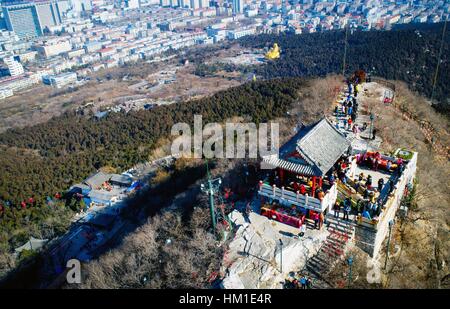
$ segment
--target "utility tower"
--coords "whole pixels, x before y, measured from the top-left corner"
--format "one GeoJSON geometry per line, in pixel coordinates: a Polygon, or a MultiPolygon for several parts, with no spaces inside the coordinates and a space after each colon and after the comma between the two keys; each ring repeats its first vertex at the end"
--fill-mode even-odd
{"type": "Polygon", "coordinates": [[[215,235],[216,231],[217,220],[216,217],[216,208],[214,199],[215,195],[219,192],[222,181],[220,177],[215,179],[212,179],[209,171],[208,161],[206,159],[207,176],[207,180],[206,182],[201,184],[201,190],[209,196],[210,212],[213,230],[215,235]]]}
{"type": "Polygon", "coordinates": [[[342,74],[345,78],[346,64],[347,51],[348,39],[348,31],[349,25],[346,25],[345,28],[345,33],[344,50],[343,63],[342,74]]]}

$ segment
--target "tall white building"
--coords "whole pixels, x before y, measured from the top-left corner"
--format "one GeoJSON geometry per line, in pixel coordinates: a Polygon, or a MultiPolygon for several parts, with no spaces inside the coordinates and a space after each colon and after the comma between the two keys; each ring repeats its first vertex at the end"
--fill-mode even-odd
{"type": "Polygon", "coordinates": [[[187,6],[190,7],[190,1],[186,0],[177,0],[177,2],[178,6],[183,8],[183,7],[187,6]]]}
{"type": "Polygon", "coordinates": [[[140,7],[140,4],[139,0],[125,0],[125,6],[130,9],[135,9],[140,7]]]}
{"type": "Polygon", "coordinates": [[[71,0],[71,3],[73,11],[77,12],[88,11],[92,10],[92,1],[90,0],[71,0]]]}
{"type": "Polygon", "coordinates": [[[244,5],[244,0],[233,0],[232,2],[232,6],[233,14],[243,13],[244,5]]]}
{"type": "Polygon", "coordinates": [[[199,5],[198,0],[190,0],[191,6],[190,4],[191,9],[195,9],[193,10],[200,8],[200,3],[199,5]]]}
{"type": "Polygon", "coordinates": [[[22,65],[23,64],[21,64],[15,60],[13,56],[9,56],[11,57],[5,57],[3,60],[6,65],[7,65],[9,72],[11,76],[16,76],[20,75],[24,73],[24,69],[22,65]]]}
{"type": "Polygon", "coordinates": [[[199,4],[200,9],[201,8],[205,8],[209,7],[209,0],[198,0],[199,4]]]}

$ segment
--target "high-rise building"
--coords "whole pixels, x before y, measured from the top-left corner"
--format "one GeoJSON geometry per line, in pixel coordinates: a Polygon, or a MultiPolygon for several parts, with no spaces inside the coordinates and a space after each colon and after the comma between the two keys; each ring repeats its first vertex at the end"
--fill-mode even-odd
{"type": "Polygon", "coordinates": [[[125,6],[130,9],[134,9],[139,8],[140,4],[139,0],[125,0],[125,6]]]}
{"type": "Polygon", "coordinates": [[[177,3],[179,7],[184,8],[185,6],[189,7],[190,5],[190,1],[186,0],[177,0],[177,3]]]}
{"type": "Polygon", "coordinates": [[[16,76],[21,75],[24,73],[24,69],[22,65],[22,64],[15,60],[13,56],[9,56],[11,57],[5,57],[3,60],[7,67],[8,67],[9,73],[12,76],[16,76]]]}
{"type": "Polygon", "coordinates": [[[58,4],[58,1],[51,0],[51,1],[34,2],[17,4],[8,4],[3,6],[3,13],[6,23],[7,29],[16,33],[21,38],[25,38],[25,39],[37,37],[42,35],[46,27],[50,27],[61,24],[63,15],[68,9],[67,1],[65,0],[58,4]]]}
{"type": "Polygon", "coordinates": [[[69,12],[72,8],[72,5],[69,0],[57,0],[56,5],[60,15],[62,19],[66,17],[68,10],[69,12]]]}
{"type": "Polygon", "coordinates": [[[244,1],[242,0],[233,0],[232,2],[232,6],[233,14],[243,13],[244,5],[244,1]]]}
{"type": "Polygon", "coordinates": [[[190,8],[195,9],[201,8],[200,7],[200,5],[199,0],[190,0],[190,8]]]}
{"type": "Polygon", "coordinates": [[[47,2],[37,2],[35,3],[36,9],[38,13],[39,21],[42,29],[45,29],[46,27],[50,27],[61,24],[62,20],[61,12],[60,12],[56,1],[49,1],[47,2]]]}
{"type": "Polygon", "coordinates": [[[34,3],[27,3],[23,4],[20,4],[3,6],[3,13],[6,23],[7,28],[9,31],[13,31],[21,38],[25,38],[25,39],[37,37],[42,35],[43,31],[39,19],[38,13],[36,7],[34,3]]]}
{"type": "Polygon", "coordinates": [[[201,8],[205,8],[209,7],[209,0],[198,0],[199,2],[199,7],[201,8]]]}
{"type": "Polygon", "coordinates": [[[190,8],[194,9],[203,8],[208,8],[209,6],[209,0],[184,0],[190,8]],[[186,2],[190,1],[189,2],[189,3],[186,2]]]}
{"type": "Polygon", "coordinates": [[[72,7],[73,11],[78,12],[88,11],[92,10],[92,1],[90,0],[70,0],[72,7]]]}

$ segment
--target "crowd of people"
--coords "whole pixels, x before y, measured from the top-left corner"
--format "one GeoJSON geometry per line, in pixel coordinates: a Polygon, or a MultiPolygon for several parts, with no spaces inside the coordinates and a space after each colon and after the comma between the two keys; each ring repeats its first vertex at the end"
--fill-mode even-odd
{"type": "Polygon", "coordinates": [[[341,202],[337,201],[334,206],[334,217],[339,218],[341,210],[342,211],[344,220],[349,220],[349,215],[353,208],[361,216],[370,220],[379,217],[382,211],[386,198],[389,197],[395,188],[395,183],[394,179],[400,177],[404,170],[405,166],[404,160],[400,158],[393,160],[383,156],[379,152],[369,153],[358,155],[356,159],[358,164],[362,164],[367,166],[374,171],[383,170],[395,176],[386,181],[382,176],[375,182],[370,174],[366,175],[362,172],[353,179],[348,179],[346,173],[348,168],[345,159],[340,160],[335,172],[342,183],[354,189],[361,198],[357,198],[356,201],[352,201],[351,197],[347,197],[341,202]],[[383,195],[381,194],[383,190],[383,195]]]}
{"type": "MultiPolygon", "coordinates": [[[[356,98],[358,94],[358,86],[353,85],[349,79],[347,82],[348,88],[347,97],[340,102],[335,107],[335,116],[341,118],[344,126],[345,130],[353,131],[353,133],[357,134],[361,131],[357,124],[355,123],[357,115],[358,109],[358,102],[356,98]]],[[[337,123],[337,127],[339,128],[339,123],[337,123]]]]}
{"type": "MultiPolygon", "coordinates": [[[[274,172],[270,175],[269,182],[279,188],[283,187],[294,192],[298,192],[303,195],[313,196],[322,201],[325,196],[325,192],[324,188],[320,185],[318,179],[313,186],[313,179],[314,178],[300,175],[294,175],[293,173],[285,172],[283,181],[278,174],[275,169],[274,172]]],[[[330,180],[331,186],[334,182],[335,178],[330,180]]]]}
{"type": "Polygon", "coordinates": [[[300,272],[295,275],[290,275],[285,281],[284,287],[290,289],[311,289],[313,286],[313,281],[311,277],[304,275],[303,276],[300,272]]]}

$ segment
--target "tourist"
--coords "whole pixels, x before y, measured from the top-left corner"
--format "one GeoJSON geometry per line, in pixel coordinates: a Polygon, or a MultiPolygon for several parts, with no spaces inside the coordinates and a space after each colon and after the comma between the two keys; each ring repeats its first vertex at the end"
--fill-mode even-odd
{"type": "Polygon", "coordinates": [[[336,201],[335,205],[334,206],[334,216],[335,218],[339,218],[340,209],[340,205],[339,201],[336,201]]]}
{"type": "Polygon", "coordinates": [[[307,194],[306,193],[306,188],[304,184],[301,184],[299,190],[300,188],[300,193],[303,195],[307,194]]]}
{"type": "Polygon", "coordinates": [[[372,179],[371,175],[368,175],[366,182],[366,185],[367,189],[370,189],[372,185],[372,179]]]}
{"type": "Polygon", "coordinates": [[[305,235],[307,227],[307,225],[303,220],[303,222],[300,227],[300,231],[299,236],[302,237],[305,235]]]}
{"type": "Polygon", "coordinates": [[[302,276],[300,279],[301,288],[304,289],[306,289],[307,285],[306,279],[307,280],[305,276],[302,276]]]}
{"type": "Polygon", "coordinates": [[[353,122],[355,122],[357,117],[356,112],[354,109],[353,112],[351,114],[351,118],[353,122]]]}
{"type": "Polygon", "coordinates": [[[386,170],[389,172],[391,172],[392,162],[389,160],[388,159],[386,166],[386,170]]]}
{"type": "Polygon", "coordinates": [[[319,225],[319,215],[318,213],[314,213],[313,216],[314,224],[314,228],[317,229],[319,225]]]}
{"type": "Polygon", "coordinates": [[[319,229],[320,231],[322,227],[325,219],[324,216],[325,215],[321,212],[319,216],[319,229]]]}
{"type": "MultiPolygon", "coordinates": [[[[366,209],[364,210],[367,212],[371,215],[373,214],[374,206],[374,205],[370,200],[369,202],[366,209]]],[[[363,213],[364,215],[364,212],[363,213]]]]}
{"type": "Polygon", "coordinates": [[[360,132],[359,128],[357,124],[356,123],[353,127],[353,132],[356,138],[359,138],[359,134],[360,132]]]}
{"type": "Polygon", "coordinates": [[[246,214],[249,215],[250,215],[250,214],[252,211],[251,203],[249,201],[246,205],[246,214]]]}
{"type": "Polygon", "coordinates": [[[379,159],[375,158],[374,161],[374,166],[373,166],[375,171],[379,170],[378,169],[379,163],[380,162],[379,159]]]}
{"type": "Polygon", "coordinates": [[[349,216],[351,209],[351,202],[350,198],[346,198],[344,201],[344,220],[349,220],[349,216]]]}
{"type": "Polygon", "coordinates": [[[371,199],[370,199],[372,203],[376,203],[376,200],[377,196],[375,192],[372,192],[371,199]]]}
{"type": "Polygon", "coordinates": [[[311,289],[312,287],[312,281],[311,277],[308,276],[307,280],[306,278],[306,285],[307,289],[311,289]]]}
{"type": "Polygon", "coordinates": [[[361,182],[357,179],[355,179],[354,182],[354,188],[356,192],[357,194],[360,188],[361,184],[361,182]]]}
{"type": "Polygon", "coordinates": [[[369,210],[364,210],[362,214],[363,217],[368,219],[371,220],[371,216],[369,212],[367,211],[369,210]]]}
{"type": "Polygon", "coordinates": [[[362,131],[365,131],[367,128],[368,124],[365,122],[364,121],[362,131]]]}
{"type": "Polygon", "coordinates": [[[356,203],[356,205],[357,213],[360,214],[362,212],[363,204],[361,199],[358,199],[356,203]]]}
{"type": "Polygon", "coordinates": [[[369,198],[369,190],[367,189],[366,188],[363,195],[363,199],[366,200],[370,199],[369,198]]]}
{"type": "Polygon", "coordinates": [[[378,181],[378,192],[381,192],[384,185],[384,179],[382,178],[381,177],[378,181]]]}
{"type": "Polygon", "coordinates": [[[331,186],[333,186],[335,181],[335,178],[334,173],[331,173],[330,177],[329,175],[329,182],[331,186]]]}
{"type": "Polygon", "coordinates": [[[376,216],[379,217],[381,213],[382,207],[381,203],[383,202],[379,201],[377,205],[376,212],[376,216]]]}
{"type": "Polygon", "coordinates": [[[323,200],[325,195],[322,189],[319,189],[317,195],[318,199],[321,201],[323,200]]]}
{"type": "Polygon", "coordinates": [[[393,193],[394,187],[394,181],[393,183],[392,179],[389,179],[388,183],[389,185],[389,191],[388,195],[391,195],[392,191],[393,193]]]}
{"type": "Polygon", "coordinates": [[[359,178],[358,178],[360,182],[364,180],[365,176],[364,178],[364,175],[362,171],[359,175],[359,178]]]}

